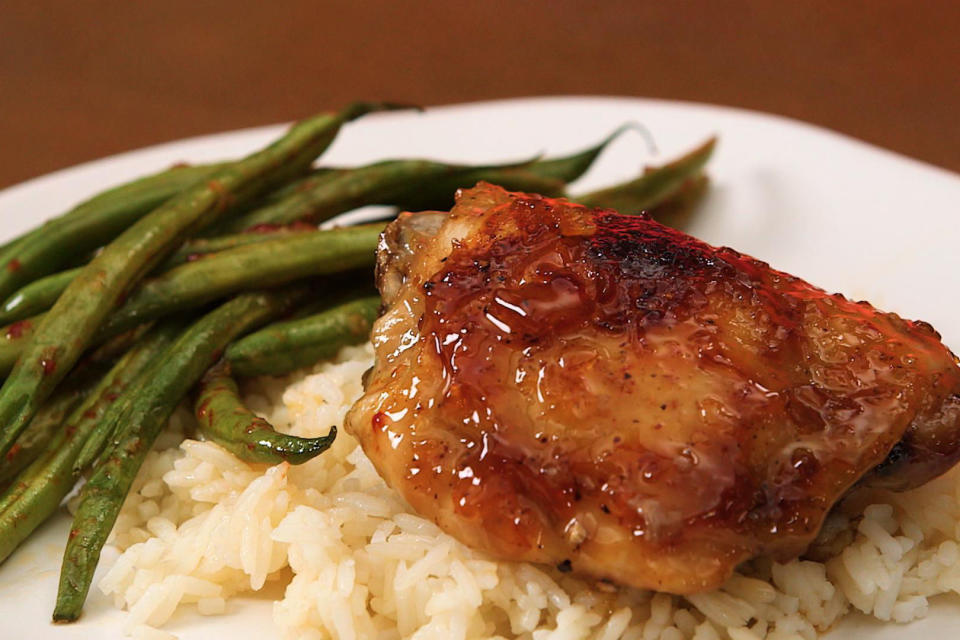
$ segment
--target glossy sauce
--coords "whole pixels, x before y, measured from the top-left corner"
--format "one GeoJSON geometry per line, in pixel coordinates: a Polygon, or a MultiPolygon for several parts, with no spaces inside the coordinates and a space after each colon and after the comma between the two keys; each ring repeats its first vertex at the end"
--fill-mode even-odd
{"type": "Polygon", "coordinates": [[[714,248],[643,217],[627,217],[539,197],[494,195],[484,208],[483,192],[463,198],[446,225],[460,234],[447,245],[444,227],[436,239],[420,238],[411,248],[423,260],[411,259],[392,309],[374,331],[379,356],[367,397],[354,409],[348,424],[387,479],[420,511],[436,511],[436,521],[462,539],[508,557],[549,561],[626,583],[689,592],[716,585],[741,559],[765,550],[784,557],[803,552],[833,502],[854,482],[882,460],[921,413],[936,414],[960,387],[956,363],[931,329],[824,292],[732,250],[714,248]],[[664,561],[670,560],[669,576],[632,575],[664,561]],[[635,571],[616,565],[634,561],[635,571]]]}

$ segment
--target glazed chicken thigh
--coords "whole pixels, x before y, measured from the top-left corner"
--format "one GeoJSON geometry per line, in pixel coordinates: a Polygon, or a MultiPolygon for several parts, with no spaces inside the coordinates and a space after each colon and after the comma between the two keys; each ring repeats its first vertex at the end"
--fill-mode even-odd
{"type": "Polygon", "coordinates": [[[686,594],[720,586],[739,563],[761,553],[784,559],[804,553],[833,504],[857,481],[897,489],[913,487],[947,470],[960,456],[960,368],[932,328],[823,291],[730,249],[713,247],[642,216],[626,216],[481,184],[459,194],[457,206],[449,213],[405,213],[385,230],[379,251],[378,281],[386,310],[373,329],[376,363],[367,376],[365,395],[351,408],[346,425],[386,480],[420,513],[466,544],[506,559],[540,562],[620,584],[686,594]]]}

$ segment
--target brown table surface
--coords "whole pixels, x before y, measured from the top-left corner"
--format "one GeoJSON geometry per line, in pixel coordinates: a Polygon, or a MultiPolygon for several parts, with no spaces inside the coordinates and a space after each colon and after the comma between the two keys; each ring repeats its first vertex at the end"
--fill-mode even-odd
{"type": "Polygon", "coordinates": [[[189,0],[72,2],[32,0],[6,0],[0,4],[0,187],[73,164],[150,144],[198,134],[288,120],[359,97],[396,99],[429,105],[514,96],[569,94],[612,94],[694,100],[774,112],[825,126],[960,172],[960,2],[949,0],[912,1],[626,2],[493,2],[362,0],[341,2],[189,0]]]}

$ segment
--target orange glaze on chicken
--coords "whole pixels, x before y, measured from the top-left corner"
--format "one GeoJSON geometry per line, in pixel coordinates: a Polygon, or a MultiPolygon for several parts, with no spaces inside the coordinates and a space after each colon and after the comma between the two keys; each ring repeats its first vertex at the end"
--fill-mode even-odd
{"type": "Polygon", "coordinates": [[[642,216],[629,216],[482,185],[461,193],[451,213],[403,214],[384,234],[379,254],[378,279],[386,310],[373,329],[377,363],[366,379],[366,392],[348,414],[347,426],[386,480],[419,512],[465,543],[506,559],[539,562],[632,586],[689,594],[719,586],[741,562],[763,552],[784,560],[804,552],[836,500],[857,480],[901,488],[915,486],[948,469],[960,453],[960,368],[932,328],[823,291],[730,249],[713,247],[642,216]]]}

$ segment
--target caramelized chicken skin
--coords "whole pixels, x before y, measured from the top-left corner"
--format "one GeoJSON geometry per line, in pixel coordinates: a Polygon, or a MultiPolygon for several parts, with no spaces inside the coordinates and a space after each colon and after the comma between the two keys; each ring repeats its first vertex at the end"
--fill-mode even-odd
{"type": "Polygon", "coordinates": [[[465,543],[507,559],[542,562],[635,587],[690,593],[719,586],[741,561],[765,552],[782,559],[804,552],[833,504],[857,480],[902,488],[915,486],[948,469],[960,455],[960,368],[932,328],[823,291],[732,250],[713,247],[643,217],[630,217],[482,185],[461,193],[451,213],[403,214],[384,234],[379,253],[378,278],[386,310],[373,329],[377,360],[346,423],[383,476],[416,510],[465,543]]]}

